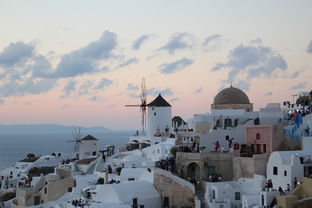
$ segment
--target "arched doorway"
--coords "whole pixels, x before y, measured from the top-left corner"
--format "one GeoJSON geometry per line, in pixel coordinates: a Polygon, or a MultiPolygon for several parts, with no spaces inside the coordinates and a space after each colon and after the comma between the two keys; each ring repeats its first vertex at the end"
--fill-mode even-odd
{"type": "Polygon", "coordinates": [[[197,163],[193,162],[191,163],[187,166],[187,178],[190,178],[195,177],[196,181],[200,181],[201,177],[200,179],[200,168],[197,163]]]}

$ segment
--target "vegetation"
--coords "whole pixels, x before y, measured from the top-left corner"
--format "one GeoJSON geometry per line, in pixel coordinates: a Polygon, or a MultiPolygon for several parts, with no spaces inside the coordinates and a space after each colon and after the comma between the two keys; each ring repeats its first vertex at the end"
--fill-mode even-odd
{"type": "Polygon", "coordinates": [[[174,158],[176,158],[176,153],[178,149],[177,147],[172,147],[170,151],[174,158]]]}
{"type": "Polygon", "coordinates": [[[8,192],[4,194],[3,194],[1,198],[0,196],[0,202],[4,202],[14,198],[16,197],[16,193],[14,192],[8,192]]]}
{"type": "Polygon", "coordinates": [[[104,184],[104,178],[101,177],[97,180],[96,184],[104,184]]]}
{"type": "Polygon", "coordinates": [[[33,162],[37,160],[38,158],[39,160],[39,156],[36,156],[36,155],[32,153],[28,153],[26,157],[27,158],[25,158],[19,162],[33,162]]]}
{"type": "Polygon", "coordinates": [[[120,175],[122,168],[121,167],[117,167],[116,170],[116,171],[118,174],[119,175],[120,175]]]}

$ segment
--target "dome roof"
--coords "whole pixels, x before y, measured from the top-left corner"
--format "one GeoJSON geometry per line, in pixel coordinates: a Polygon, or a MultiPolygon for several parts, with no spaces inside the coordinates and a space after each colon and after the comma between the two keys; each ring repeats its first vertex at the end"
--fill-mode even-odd
{"type": "Polygon", "coordinates": [[[250,104],[250,102],[248,96],[241,90],[237,88],[231,86],[228,88],[226,88],[222,90],[215,96],[214,100],[214,104],[250,104]]]}

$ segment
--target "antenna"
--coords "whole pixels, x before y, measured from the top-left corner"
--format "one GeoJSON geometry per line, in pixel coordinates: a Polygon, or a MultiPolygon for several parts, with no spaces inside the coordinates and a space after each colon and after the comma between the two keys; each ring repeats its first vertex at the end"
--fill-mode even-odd
{"type": "Polygon", "coordinates": [[[133,105],[125,105],[125,107],[140,107],[140,110],[142,114],[142,118],[141,122],[142,128],[142,132],[144,132],[146,125],[146,112],[147,100],[146,96],[147,96],[146,90],[145,79],[143,76],[141,86],[141,94],[140,98],[141,104],[133,105]]]}

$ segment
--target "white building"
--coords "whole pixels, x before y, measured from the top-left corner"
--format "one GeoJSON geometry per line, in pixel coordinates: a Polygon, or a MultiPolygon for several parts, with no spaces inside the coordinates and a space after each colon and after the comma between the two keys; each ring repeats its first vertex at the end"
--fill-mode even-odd
{"type": "Polygon", "coordinates": [[[218,93],[214,99],[214,103],[211,106],[211,114],[196,114],[193,118],[188,121],[188,126],[184,129],[179,129],[177,136],[181,144],[194,142],[200,145],[200,149],[204,149],[207,151],[213,151],[215,147],[214,144],[217,140],[224,151],[229,151],[229,140],[231,140],[231,144],[245,144],[245,130],[248,125],[269,125],[278,123],[284,117],[279,103],[269,103],[265,108],[261,108],[258,112],[253,112],[253,105],[249,100],[248,96],[244,92],[237,88],[231,87],[224,89],[218,93]]]}
{"type": "Polygon", "coordinates": [[[267,166],[267,180],[271,179],[273,184],[273,188],[278,189],[280,185],[284,191],[289,183],[291,188],[294,188],[294,180],[296,176],[298,182],[305,176],[308,176],[312,174],[312,152],[296,151],[276,151],[271,154],[267,166]]]}
{"type": "Polygon", "coordinates": [[[218,208],[222,205],[224,208],[241,207],[242,205],[242,195],[253,195],[258,196],[263,189],[265,185],[265,177],[260,175],[254,175],[254,178],[241,178],[237,181],[217,182],[209,182],[206,184],[205,201],[208,202],[208,206],[212,208],[218,208]]]}
{"type": "Polygon", "coordinates": [[[128,181],[132,181],[143,180],[148,181],[151,183],[153,183],[153,174],[152,169],[142,168],[124,168],[121,170],[120,177],[120,182],[123,183],[128,181]]]}
{"type": "Polygon", "coordinates": [[[163,135],[167,136],[171,133],[172,117],[171,105],[159,94],[159,96],[153,101],[147,105],[147,137],[150,138],[157,136],[161,136],[163,135]]]}
{"type": "Polygon", "coordinates": [[[96,185],[96,188],[94,190],[90,190],[91,199],[91,203],[103,203],[109,205],[109,207],[113,207],[115,205],[129,205],[133,207],[156,208],[161,207],[161,200],[160,195],[153,185],[153,184],[146,181],[133,181],[119,184],[114,184],[96,185]]]}
{"type": "Polygon", "coordinates": [[[79,159],[84,159],[92,157],[97,157],[99,154],[99,140],[94,137],[90,135],[87,135],[87,136],[81,139],[79,143],[79,150],[78,148],[79,159]]]}

